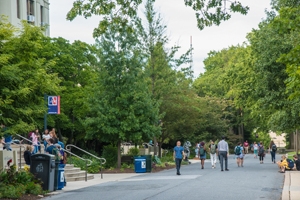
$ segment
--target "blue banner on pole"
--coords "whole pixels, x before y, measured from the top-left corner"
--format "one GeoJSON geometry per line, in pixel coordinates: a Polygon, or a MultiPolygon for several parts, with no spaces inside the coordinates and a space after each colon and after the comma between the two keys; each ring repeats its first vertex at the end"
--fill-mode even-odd
{"type": "Polygon", "coordinates": [[[48,96],[48,114],[60,114],[60,96],[48,96]]]}

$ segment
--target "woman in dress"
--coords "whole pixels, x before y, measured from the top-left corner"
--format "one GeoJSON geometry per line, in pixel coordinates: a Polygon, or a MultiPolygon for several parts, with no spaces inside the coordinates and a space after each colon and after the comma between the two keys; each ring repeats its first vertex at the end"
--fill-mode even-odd
{"type": "Polygon", "coordinates": [[[201,169],[204,169],[204,164],[206,157],[206,152],[205,143],[203,142],[201,142],[199,146],[199,156],[201,163],[201,169]]]}
{"type": "Polygon", "coordinates": [[[254,158],[257,158],[258,154],[258,145],[255,141],[253,145],[254,154],[254,158]]]}

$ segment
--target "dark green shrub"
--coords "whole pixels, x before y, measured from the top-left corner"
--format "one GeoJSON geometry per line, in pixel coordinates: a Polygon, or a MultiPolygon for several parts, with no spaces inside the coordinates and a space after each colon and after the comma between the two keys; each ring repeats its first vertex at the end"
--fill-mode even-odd
{"type": "Polygon", "coordinates": [[[105,168],[109,168],[111,167],[115,168],[117,163],[117,147],[111,146],[113,145],[107,145],[109,146],[104,146],[103,150],[103,154],[102,157],[106,159],[105,168]]]}
{"type": "Polygon", "coordinates": [[[135,147],[131,148],[128,150],[128,155],[134,156],[138,156],[139,154],[139,149],[135,147]]]}
{"type": "Polygon", "coordinates": [[[42,189],[41,185],[37,184],[33,182],[29,182],[26,186],[26,193],[31,194],[37,195],[42,194],[42,189]]]}

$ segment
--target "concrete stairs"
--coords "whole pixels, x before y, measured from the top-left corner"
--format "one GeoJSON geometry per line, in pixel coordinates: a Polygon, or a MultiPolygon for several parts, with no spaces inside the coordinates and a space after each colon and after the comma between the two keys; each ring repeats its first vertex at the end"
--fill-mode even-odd
{"type": "MultiPolygon", "coordinates": [[[[72,164],[66,164],[65,169],[65,177],[67,181],[67,182],[80,181],[85,181],[85,171],[84,171],[79,168],[74,167],[74,165],[72,164]]],[[[87,174],[87,180],[89,180],[94,179],[94,175],[92,174],[87,174]]]]}
{"type": "MultiPolygon", "coordinates": [[[[67,182],[80,181],[85,181],[85,171],[84,171],[79,168],[74,167],[74,165],[72,164],[66,164],[65,169],[65,177],[67,182]]],[[[23,154],[24,154],[24,148],[21,148],[21,152],[19,146],[15,145],[13,145],[11,146],[13,151],[17,151],[17,159],[18,161],[17,166],[19,169],[20,155],[21,154],[21,167],[24,168],[25,162],[23,154]]],[[[89,180],[94,179],[94,175],[90,174],[87,175],[87,180],[89,180]]],[[[44,153],[44,147],[42,144],[41,148],[41,152],[44,153]]]]}

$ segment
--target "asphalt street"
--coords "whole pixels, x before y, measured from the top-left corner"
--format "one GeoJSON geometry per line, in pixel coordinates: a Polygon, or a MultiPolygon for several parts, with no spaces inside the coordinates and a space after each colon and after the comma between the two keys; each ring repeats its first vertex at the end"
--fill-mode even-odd
{"type": "Polygon", "coordinates": [[[270,153],[266,155],[265,164],[260,164],[258,159],[254,159],[252,154],[245,155],[244,167],[238,167],[232,154],[229,158],[229,171],[221,171],[218,163],[216,168],[212,170],[210,160],[206,160],[204,170],[200,169],[200,163],[197,163],[182,167],[180,176],[175,174],[175,169],[163,171],[158,173],[148,173],[115,182],[109,182],[73,191],[67,192],[49,197],[46,199],[83,200],[91,200],[95,199],[114,200],[118,199],[127,200],[143,200],[147,199],[156,200],[196,199],[207,200],[216,200],[220,199],[225,200],[256,200],[260,199],[269,200],[277,200],[281,199],[281,195],[283,184],[284,174],[278,173],[278,169],[276,164],[271,163],[270,153]]]}

